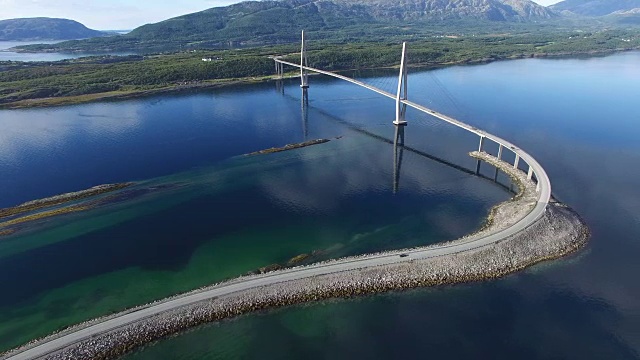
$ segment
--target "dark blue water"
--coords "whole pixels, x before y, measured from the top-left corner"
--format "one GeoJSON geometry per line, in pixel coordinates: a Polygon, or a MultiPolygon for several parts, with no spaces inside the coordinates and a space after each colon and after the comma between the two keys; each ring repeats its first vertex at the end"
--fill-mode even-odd
{"type": "MultiPolygon", "coordinates": [[[[90,210],[16,226],[17,233],[0,239],[0,282],[4,290],[0,302],[0,349],[5,349],[78,322],[233,277],[276,263],[283,264],[299,254],[313,254],[312,261],[434,243],[454,239],[479,228],[491,206],[512,196],[503,186],[473,174],[475,162],[466,154],[477,147],[478,138],[412,113],[413,124],[404,137],[406,147],[394,151],[393,103],[347,84],[317,77],[307,106],[297,83],[291,80],[280,93],[274,83],[220,89],[215,91],[55,108],[0,112],[0,164],[4,176],[0,177],[0,207],[105,183],[136,181],[135,185],[107,198],[90,210]],[[287,152],[257,156],[243,156],[254,151],[317,138],[331,139],[328,143],[287,152]]],[[[494,176],[488,166],[482,173],[494,176]]]]}
{"type": "MultiPolygon", "coordinates": [[[[500,280],[485,283],[421,290],[294,308],[215,324],[157,344],[129,358],[134,359],[172,358],[191,359],[243,358],[278,359],[426,358],[559,359],[640,359],[640,261],[640,197],[637,186],[640,182],[640,114],[637,97],[640,91],[640,52],[619,54],[601,58],[549,60],[531,59],[452,68],[410,75],[410,98],[419,103],[430,103],[440,110],[513,141],[537,158],[550,175],[555,196],[575,208],[585,219],[593,233],[590,245],[578,255],[538,266],[500,280]]],[[[438,140],[423,133],[422,140],[427,143],[438,140]]],[[[375,107],[378,102],[372,99],[367,106],[375,107]]],[[[384,84],[384,80],[372,79],[372,83],[384,84]]]]}

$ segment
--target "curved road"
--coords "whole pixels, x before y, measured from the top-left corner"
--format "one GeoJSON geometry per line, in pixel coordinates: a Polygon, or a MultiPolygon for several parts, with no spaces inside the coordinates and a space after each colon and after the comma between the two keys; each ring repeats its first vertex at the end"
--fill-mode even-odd
{"type": "MultiPolygon", "coordinates": [[[[428,248],[365,256],[360,258],[339,260],[332,262],[285,270],[231,281],[205,291],[197,292],[147,306],[135,311],[123,314],[107,320],[50,340],[44,341],[29,349],[3,359],[19,360],[38,359],[95,336],[115,330],[149,317],[184,306],[206,300],[257,287],[322,275],[419,259],[431,258],[471,250],[491,244],[513,235],[523,230],[540,218],[544,213],[551,196],[551,188],[549,179],[545,171],[536,160],[524,151],[507,141],[437,112],[405,100],[407,105],[430,114],[435,117],[492,140],[511,150],[532,167],[538,181],[538,202],[531,212],[511,227],[495,233],[483,236],[473,236],[463,241],[428,248]],[[409,254],[405,257],[400,257],[399,253],[409,254]]],[[[352,79],[336,74],[312,68],[307,69],[342,79],[365,87],[384,95],[396,99],[393,95],[352,79]]],[[[300,65],[280,61],[285,64],[300,67],[300,65]]]]}

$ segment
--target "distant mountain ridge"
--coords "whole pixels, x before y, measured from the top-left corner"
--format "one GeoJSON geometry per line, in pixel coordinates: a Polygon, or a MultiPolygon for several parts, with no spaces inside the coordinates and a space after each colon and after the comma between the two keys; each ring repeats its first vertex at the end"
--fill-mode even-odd
{"type": "Polygon", "coordinates": [[[21,41],[44,40],[59,40],[82,39],[106,35],[103,32],[90,29],[79,22],[67,19],[49,18],[20,18],[16,19],[0,20],[0,41],[21,41]]]}
{"type": "Polygon", "coordinates": [[[483,27],[489,24],[526,23],[558,18],[558,14],[529,0],[265,0],[261,1],[247,1],[223,7],[218,7],[142,26],[125,35],[62,43],[55,46],[33,46],[23,47],[31,51],[112,51],[123,50],[166,51],[191,48],[206,48],[244,45],[251,46],[270,44],[290,43],[298,40],[300,30],[307,30],[311,36],[344,40],[350,38],[382,38],[419,32],[430,27],[431,29],[454,28],[456,22],[463,22],[467,25],[483,27]]]}
{"type": "Polygon", "coordinates": [[[622,14],[637,13],[640,8],[640,0],[566,0],[550,6],[550,9],[558,12],[562,12],[566,11],[574,14],[586,16],[605,16],[615,14],[622,14]]]}
{"type": "Polygon", "coordinates": [[[219,7],[170,19],[154,24],[145,25],[133,31],[133,35],[155,30],[181,30],[187,27],[197,30],[222,30],[230,28],[241,28],[250,22],[259,27],[264,26],[267,21],[272,24],[295,24],[310,27],[330,27],[338,25],[351,25],[359,23],[459,19],[478,19],[494,21],[524,21],[546,19],[557,17],[556,13],[529,0],[265,0],[263,1],[247,1],[225,7],[219,7]],[[196,23],[188,24],[189,20],[196,23]],[[199,23],[202,27],[197,27],[199,23]]]}
{"type": "Polygon", "coordinates": [[[388,0],[334,0],[330,1],[312,1],[319,5],[326,2],[332,2],[347,7],[362,6],[375,17],[379,20],[389,19],[389,15],[395,19],[410,20],[465,18],[473,18],[497,21],[521,21],[547,19],[557,16],[554,12],[530,0],[406,0],[396,1],[388,0]]]}
{"type": "Polygon", "coordinates": [[[266,0],[264,1],[248,1],[224,7],[212,8],[204,11],[173,18],[158,23],[145,25],[134,30],[125,36],[146,41],[176,39],[199,41],[230,40],[238,42],[271,43],[288,39],[281,37],[282,33],[293,34],[305,29],[310,31],[341,30],[351,26],[414,23],[449,20],[472,20],[496,22],[527,22],[559,17],[556,13],[529,0],[278,0],[266,0]]]}

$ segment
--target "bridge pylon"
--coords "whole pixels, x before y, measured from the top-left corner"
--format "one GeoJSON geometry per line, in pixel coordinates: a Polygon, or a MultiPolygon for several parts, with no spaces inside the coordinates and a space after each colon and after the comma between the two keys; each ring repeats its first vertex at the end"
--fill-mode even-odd
{"type": "Polygon", "coordinates": [[[301,59],[300,65],[301,73],[301,88],[306,89],[309,87],[308,82],[308,70],[305,68],[308,67],[308,61],[307,57],[305,37],[304,30],[302,32],[301,59]]]}
{"type": "Polygon", "coordinates": [[[392,122],[396,125],[407,125],[407,121],[405,119],[406,109],[406,105],[402,101],[408,99],[408,76],[406,58],[406,42],[403,42],[402,49],[402,54],[398,84],[396,100],[396,119],[392,122]]]}
{"type": "Polygon", "coordinates": [[[274,59],[276,72],[278,79],[283,79],[284,75],[284,64],[281,63],[276,60],[279,58],[275,57],[274,59]]]}

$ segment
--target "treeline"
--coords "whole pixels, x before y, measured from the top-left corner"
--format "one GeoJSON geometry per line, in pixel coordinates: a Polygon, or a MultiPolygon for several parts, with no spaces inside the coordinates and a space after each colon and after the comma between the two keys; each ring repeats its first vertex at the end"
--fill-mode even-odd
{"type": "MultiPolygon", "coordinates": [[[[497,60],[518,57],[532,57],[544,55],[579,54],[626,49],[640,49],[640,31],[610,30],[612,31],[521,34],[513,35],[501,35],[434,37],[426,39],[412,39],[408,45],[408,59],[411,66],[436,66],[446,64],[497,60]]],[[[401,47],[399,43],[384,42],[375,44],[326,45],[322,49],[310,52],[309,59],[311,66],[329,70],[338,70],[393,66],[397,66],[401,47]]],[[[300,61],[291,56],[290,61],[300,61]]]]}
{"type": "MultiPolygon", "coordinates": [[[[20,100],[92,94],[117,91],[132,92],[194,84],[215,80],[266,76],[274,74],[274,63],[267,55],[280,55],[295,63],[299,62],[298,44],[233,50],[186,52],[148,56],[93,57],[47,63],[0,63],[0,92],[0,105],[20,100]]],[[[415,37],[410,40],[408,51],[409,63],[414,66],[439,66],[454,63],[461,63],[521,57],[560,54],[565,55],[640,48],[640,30],[612,30],[590,32],[536,33],[501,35],[434,37],[415,37]]],[[[341,70],[397,66],[401,47],[399,40],[370,43],[356,43],[338,44],[327,42],[310,42],[309,60],[311,66],[329,70],[341,70]]]]}
{"type": "Polygon", "coordinates": [[[68,62],[52,63],[33,66],[29,65],[25,68],[0,72],[0,103],[4,103],[35,98],[71,96],[122,90],[123,91],[144,90],[210,80],[263,76],[273,73],[273,61],[264,56],[227,56],[204,54],[208,58],[212,55],[212,61],[202,62],[202,55],[178,54],[154,56],[139,60],[105,64],[98,60],[91,62],[68,62]]]}

